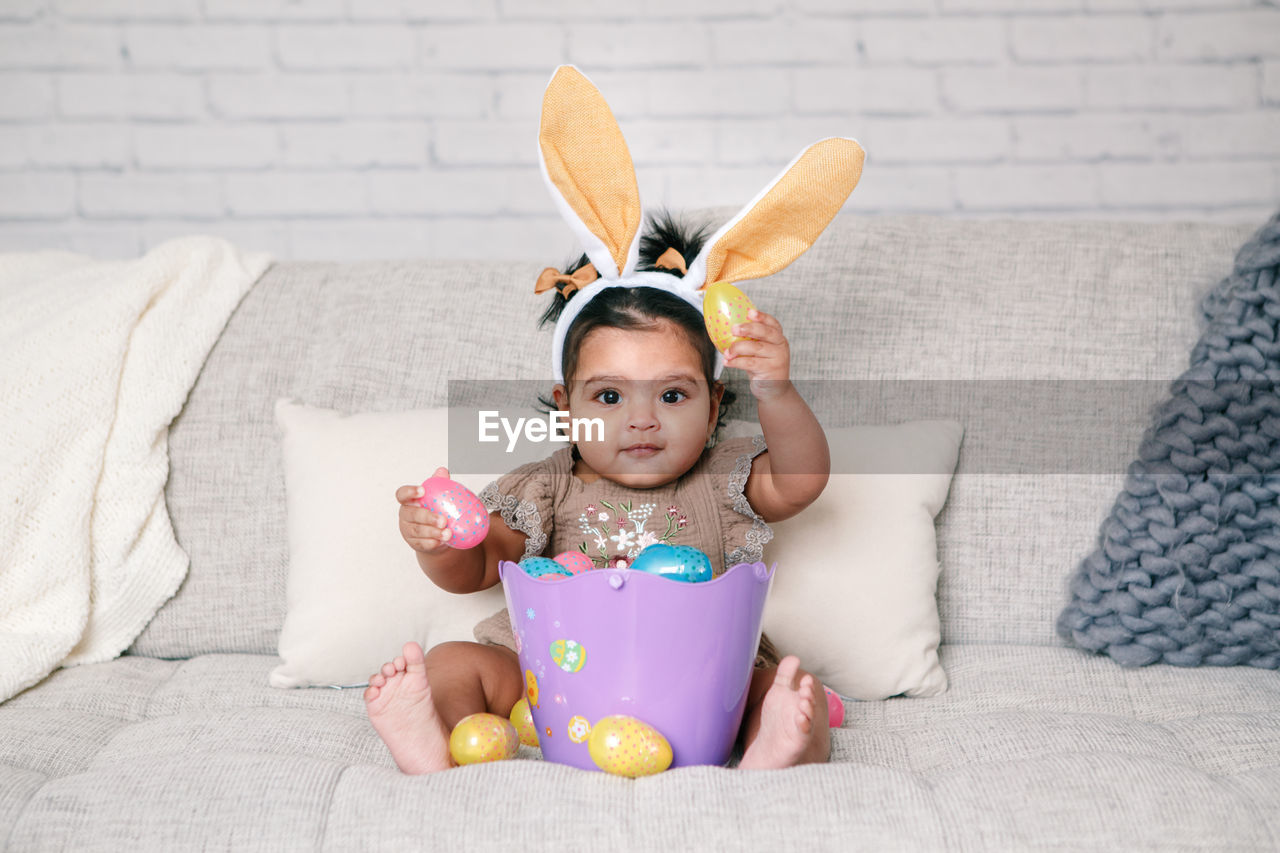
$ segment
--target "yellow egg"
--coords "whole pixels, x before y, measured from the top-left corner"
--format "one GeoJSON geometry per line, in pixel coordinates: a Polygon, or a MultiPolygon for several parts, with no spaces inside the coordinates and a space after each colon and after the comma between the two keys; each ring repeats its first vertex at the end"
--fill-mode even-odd
{"type": "Polygon", "coordinates": [[[715,346],[722,352],[735,342],[746,338],[732,335],[731,330],[734,325],[749,322],[747,314],[753,307],[751,301],[737,288],[727,282],[717,282],[708,286],[704,292],[703,307],[704,318],[708,333],[715,346]]]}
{"type": "Polygon", "coordinates": [[[527,698],[520,698],[513,707],[510,716],[510,720],[515,728],[521,743],[534,748],[539,745],[536,726],[533,719],[527,698]]]}
{"type": "Polygon", "coordinates": [[[477,713],[465,717],[454,727],[449,740],[449,751],[455,762],[462,765],[514,758],[517,753],[520,740],[515,728],[509,720],[497,715],[485,713],[477,713]]]}
{"type": "Polygon", "coordinates": [[[588,752],[593,761],[603,770],[612,774],[634,778],[662,772],[670,766],[673,756],[669,742],[653,727],[635,718],[622,715],[614,715],[600,719],[591,730],[588,743],[588,752]]]}

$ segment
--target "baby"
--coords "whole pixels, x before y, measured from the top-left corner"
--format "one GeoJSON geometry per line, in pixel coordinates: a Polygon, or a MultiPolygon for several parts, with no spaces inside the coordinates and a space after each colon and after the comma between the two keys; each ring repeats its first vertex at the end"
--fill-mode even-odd
{"type": "MultiPolygon", "coordinates": [[[[642,211],[629,152],[608,106],[593,85],[573,66],[560,67],[546,89],[539,138],[542,172],[559,209],[587,252],[564,273],[549,267],[539,276],[535,292],[552,292],[552,303],[542,322],[553,321],[553,404],[573,421],[600,419],[604,438],[579,442],[501,477],[479,495],[492,517],[487,538],[471,549],[450,548],[446,520],[419,505],[420,487],[398,488],[400,530],[430,580],[449,593],[469,593],[499,584],[498,563],[580,549],[597,567],[624,567],[643,547],[658,542],[694,546],[708,555],[717,576],[736,563],[758,561],[772,534],[767,523],[797,514],[817,498],[829,477],[829,450],[819,422],[791,382],[789,344],[778,320],[754,309],[731,332],[741,338],[718,353],[702,316],[703,285],[765,277],[783,268],[809,247],[838,211],[860,177],[864,154],[857,141],[832,136],[806,148],[756,199],[709,237],[660,216],[642,237],[642,211]],[[714,441],[728,398],[718,376],[726,365],[747,372],[763,436],[714,441]]],[[[506,610],[477,625],[476,641],[439,644],[426,653],[413,641],[371,677],[365,695],[369,718],[403,772],[417,774],[450,768],[449,733],[461,719],[479,711],[508,716],[525,687],[506,610]]],[[[762,638],[740,732],[743,768],[777,768],[829,760],[829,718],[821,687],[794,656],[779,658],[762,638]]]]}
{"type": "MultiPolygon", "coordinates": [[[[647,539],[698,546],[711,557],[716,576],[735,562],[759,559],[763,539],[749,534],[800,511],[820,495],[829,473],[828,443],[816,418],[790,381],[789,344],[777,319],[756,310],[733,333],[744,338],[724,352],[725,365],[746,370],[756,402],[764,442],[747,438],[713,444],[726,388],[713,377],[717,356],[701,315],[686,300],[662,290],[642,286],[605,288],[577,315],[564,340],[563,381],[553,388],[555,405],[573,418],[601,418],[605,439],[579,442],[544,461],[520,467],[485,489],[480,496],[492,514],[489,534],[480,545],[465,551],[449,547],[445,518],[418,505],[422,487],[404,486],[397,490],[401,532],[430,580],[451,593],[474,592],[498,584],[498,561],[579,548],[586,528],[597,531],[586,549],[598,565],[622,566],[641,546],[625,520],[597,511],[583,523],[584,510],[649,505],[669,513],[662,539],[650,524],[647,539]],[[748,473],[744,482],[735,482],[733,472],[748,473]]],[[[370,719],[403,772],[421,774],[451,767],[447,741],[452,727],[469,713],[486,712],[508,716],[524,687],[505,609],[477,627],[478,642],[444,643],[425,655],[415,642],[371,677],[365,696],[370,719]]],[[[829,746],[827,707],[819,683],[791,656],[755,669],[743,723],[743,768],[775,768],[828,760],[829,746]]],[[[653,267],[655,259],[641,247],[641,264],[653,267]]],[[[697,235],[682,247],[696,255],[697,235]]],[[[676,231],[668,221],[661,231],[676,231]]]]}

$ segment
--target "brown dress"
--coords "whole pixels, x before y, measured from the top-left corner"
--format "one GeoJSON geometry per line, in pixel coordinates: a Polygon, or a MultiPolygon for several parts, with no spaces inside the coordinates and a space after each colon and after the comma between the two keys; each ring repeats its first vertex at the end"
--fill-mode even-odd
{"type": "MultiPolygon", "coordinates": [[[[571,448],[563,448],[544,460],[519,467],[485,487],[479,497],[489,512],[498,512],[510,529],[528,535],[524,556],[552,556],[573,549],[586,554],[598,568],[627,566],[646,545],[661,543],[692,546],[709,555],[715,577],[737,563],[762,560],[763,547],[774,535],[767,524],[753,511],[743,491],[751,470],[752,460],[766,449],[762,435],[724,440],[705,451],[694,466],[675,482],[651,489],[633,489],[602,478],[586,484],[571,473],[574,463],[571,448]]],[[[478,623],[474,633],[479,642],[515,648],[506,609],[478,623]]],[[[777,663],[769,642],[762,640],[761,653],[765,663],[777,663]]]]}

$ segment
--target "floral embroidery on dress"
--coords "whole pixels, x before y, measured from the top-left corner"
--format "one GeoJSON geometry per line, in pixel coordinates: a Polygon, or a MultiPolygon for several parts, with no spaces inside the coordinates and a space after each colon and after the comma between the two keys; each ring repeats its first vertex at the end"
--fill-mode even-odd
{"type": "Polygon", "coordinates": [[[625,568],[644,548],[656,543],[670,543],[677,534],[686,529],[689,523],[687,515],[676,505],[667,506],[665,514],[654,518],[655,503],[634,505],[632,501],[612,503],[602,500],[598,504],[587,504],[578,518],[579,526],[586,538],[578,546],[580,551],[590,557],[596,567],[625,568]]]}

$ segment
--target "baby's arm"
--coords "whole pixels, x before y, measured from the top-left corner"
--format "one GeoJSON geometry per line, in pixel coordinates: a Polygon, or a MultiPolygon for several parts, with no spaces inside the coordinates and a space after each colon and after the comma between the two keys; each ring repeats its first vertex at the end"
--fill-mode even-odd
{"type": "Polygon", "coordinates": [[[777,319],[753,308],[748,315],[750,321],[733,328],[731,333],[751,338],[733,343],[726,352],[726,365],[745,369],[750,377],[751,392],[757,399],[758,417],[768,450],[755,458],[744,492],[753,509],[766,521],[782,520],[800,512],[820,495],[830,475],[830,456],[825,434],[816,417],[789,379],[789,344],[777,319]]]}
{"type": "MultiPolygon", "coordinates": [[[[456,549],[447,545],[450,533],[446,526],[446,518],[419,505],[418,501],[423,496],[422,487],[409,485],[398,488],[395,496],[400,505],[399,523],[402,536],[415,551],[420,567],[439,588],[452,593],[468,593],[490,588],[499,582],[498,565],[500,560],[518,561],[524,554],[526,535],[512,530],[497,513],[491,513],[489,531],[481,544],[469,549],[456,549]]],[[[440,467],[433,476],[448,477],[448,470],[440,467]]]]}

